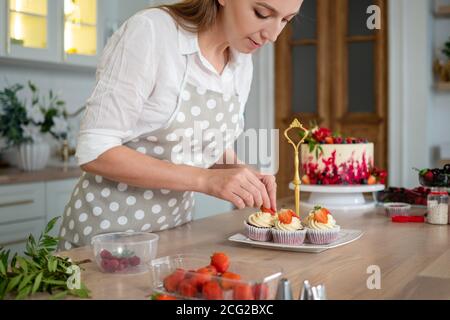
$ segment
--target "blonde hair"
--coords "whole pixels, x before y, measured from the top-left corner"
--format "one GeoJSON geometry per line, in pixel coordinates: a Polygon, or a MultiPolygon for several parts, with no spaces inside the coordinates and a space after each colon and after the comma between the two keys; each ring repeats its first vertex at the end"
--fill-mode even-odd
{"type": "Polygon", "coordinates": [[[171,15],[180,26],[186,30],[193,32],[198,32],[203,31],[214,25],[219,11],[220,5],[217,0],[184,0],[178,3],[167,5],[161,5],[156,7],[165,11],[171,15]]]}

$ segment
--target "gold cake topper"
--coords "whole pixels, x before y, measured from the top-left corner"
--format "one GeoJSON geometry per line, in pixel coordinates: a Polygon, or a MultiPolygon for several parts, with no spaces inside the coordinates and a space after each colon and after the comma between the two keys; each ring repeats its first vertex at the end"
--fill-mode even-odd
{"type": "Polygon", "coordinates": [[[292,122],[290,126],[284,131],[284,135],[288,141],[294,148],[295,156],[294,160],[295,172],[293,183],[295,187],[295,209],[296,213],[300,218],[300,188],[301,182],[299,172],[299,147],[304,141],[308,137],[309,131],[305,128],[296,117],[292,122]],[[300,141],[296,145],[294,142],[289,136],[288,133],[292,129],[298,129],[304,132],[304,134],[300,141]]]}

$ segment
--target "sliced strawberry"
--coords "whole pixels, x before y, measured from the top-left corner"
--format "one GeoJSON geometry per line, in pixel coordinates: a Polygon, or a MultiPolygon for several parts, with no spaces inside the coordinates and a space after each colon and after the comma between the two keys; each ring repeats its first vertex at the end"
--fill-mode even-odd
{"type": "Polygon", "coordinates": [[[314,218],[317,222],[324,223],[324,224],[328,223],[328,214],[330,214],[329,210],[328,210],[325,208],[319,207],[315,207],[314,210],[314,218]]]}
{"type": "Polygon", "coordinates": [[[289,213],[292,217],[296,217],[299,218],[299,217],[293,210],[289,209],[287,209],[287,213],[288,211],[289,213]]]}
{"type": "Polygon", "coordinates": [[[286,224],[290,224],[292,221],[292,217],[293,217],[291,213],[290,214],[287,210],[278,214],[278,219],[281,223],[286,224]]]}
{"type": "Polygon", "coordinates": [[[270,208],[270,209],[263,206],[262,205],[260,209],[262,212],[269,213],[272,215],[275,215],[275,211],[274,210],[270,208]]]}

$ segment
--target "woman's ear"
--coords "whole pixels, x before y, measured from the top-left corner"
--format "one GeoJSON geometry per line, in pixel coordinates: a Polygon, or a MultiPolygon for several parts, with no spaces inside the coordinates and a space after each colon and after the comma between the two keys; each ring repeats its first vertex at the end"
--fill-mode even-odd
{"type": "Polygon", "coordinates": [[[225,6],[226,0],[217,0],[218,2],[221,6],[225,6]]]}

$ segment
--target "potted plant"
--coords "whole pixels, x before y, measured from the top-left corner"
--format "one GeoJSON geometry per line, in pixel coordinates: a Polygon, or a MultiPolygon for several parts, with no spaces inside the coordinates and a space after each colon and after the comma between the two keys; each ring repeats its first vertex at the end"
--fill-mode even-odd
{"type": "Polygon", "coordinates": [[[444,48],[442,49],[442,53],[446,56],[447,60],[446,62],[442,62],[437,59],[434,64],[434,71],[435,73],[438,77],[440,82],[450,82],[450,41],[449,41],[444,44],[444,48]]]}
{"type": "Polygon", "coordinates": [[[50,147],[47,141],[47,136],[51,136],[59,140],[66,139],[68,131],[67,114],[64,101],[61,100],[50,90],[47,97],[40,97],[39,92],[33,83],[28,82],[27,87],[30,98],[29,102],[18,95],[25,87],[19,83],[6,88],[0,92],[0,134],[4,139],[6,144],[6,148],[15,149],[17,153],[16,157],[17,165],[20,169],[27,171],[40,170],[46,166],[50,155],[50,147]]]}

